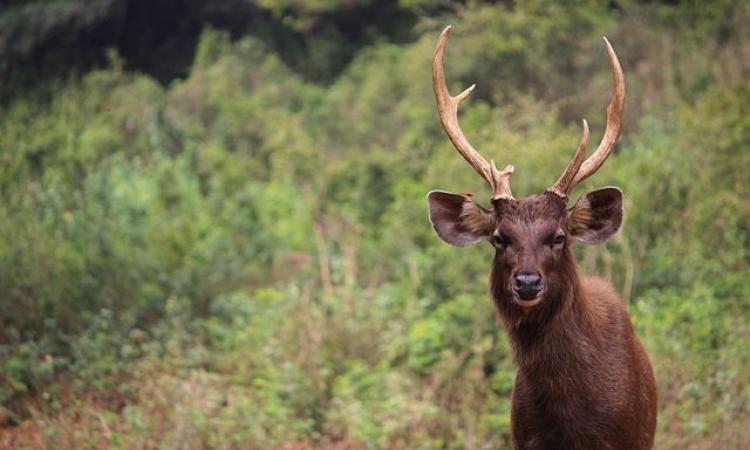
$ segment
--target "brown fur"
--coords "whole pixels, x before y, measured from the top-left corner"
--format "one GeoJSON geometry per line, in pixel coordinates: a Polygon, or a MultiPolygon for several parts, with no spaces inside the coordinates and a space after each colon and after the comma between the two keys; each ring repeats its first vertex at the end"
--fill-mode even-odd
{"type": "Polygon", "coordinates": [[[430,218],[438,235],[449,244],[463,246],[489,240],[496,248],[491,274],[490,290],[498,313],[508,333],[519,366],[512,397],[511,428],[516,449],[644,450],[652,447],[656,422],[656,392],[654,376],[647,356],[633,331],[628,314],[609,283],[598,278],[580,279],[570,246],[574,240],[590,244],[602,243],[617,232],[622,222],[622,192],[612,187],[589,192],[567,211],[566,198],[551,192],[518,200],[502,199],[494,201],[492,212],[474,203],[470,196],[434,191],[428,195],[430,218]],[[535,277],[539,282],[533,290],[525,290],[522,283],[535,277]]]}
{"type": "Polygon", "coordinates": [[[638,450],[652,448],[656,419],[656,393],[654,377],[646,354],[635,335],[626,311],[609,283],[599,278],[579,279],[568,239],[559,249],[544,249],[543,235],[559,227],[569,232],[563,200],[547,194],[524,199],[496,203],[498,232],[514,233],[517,249],[497,249],[491,275],[491,293],[498,312],[510,337],[519,369],[512,397],[512,435],[517,449],[601,449],[638,450]],[[509,281],[520,264],[533,267],[543,275],[547,288],[539,304],[529,308],[522,307],[514,301],[509,281]]]}

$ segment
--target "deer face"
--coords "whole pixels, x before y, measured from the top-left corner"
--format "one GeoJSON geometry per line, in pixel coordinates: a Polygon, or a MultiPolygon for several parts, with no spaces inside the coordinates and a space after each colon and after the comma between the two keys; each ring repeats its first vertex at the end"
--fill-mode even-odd
{"type": "Polygon", "coordinates": [[[509,165],[500,172],[492,160],[488,161],[468,142],[458,123],[458,106],[473,91],[474,85],[456,96],[451,96],[447,88],[443,67],[444,52],[451,27],[447,27],[440,36],[433,61],[433,83],[438,112],[443,128],[458,152],[492,188],[492,209],[487,209],[474,202],[470,195],[455,194],[435,190],[428,195],[430,219],[435,230],[444,241],[457,246],[465,246],[487,240],[496,248],[493,270],[493,290],[496,298],[511,298],[521,307],[532,307],[546,297],[556,295],[575,270],[569,245],[573,239],[593,245],[604,242],[618,230],[622,221],[622,192],[616,188],[604,188],[585,194],[571,209],[565,209],[568,195],[576,185],[597,171],[613,150],[620,134],[625,92],[622,70],[614,50],[605,38],[605,43],[614,80],[614,91],[607,110],[607,124],[602,140],[593,154],[585,160],[589,134],[588,126],[584,118],[581,140],[572,160],[554,184],[542,194],[517,200],[512,195],[510,182],[514,169],[509,165]]]}
{"type": "Polygon", "coordinates": [[[569,247],[573,241],[594,244],[602,243],[616,233],[622,222],[622,194],[619,189],[610,187],[591,192],[582,197],[572,208],[567,209],[564,199],[550,192],[518,200],[495,200],[492,209],[485,208],[473,201],[472,196],[433,190],[428,196],[429,214],[433,227],[441,239],[450,244],[460,246],[472,245],[484,241],[489,242],[495,249],[492,272],[495,280],[495,296],[510,299],[522,307],[532,307],[548,296],[557,296],[571,267],[572,256],[569,247]]]}

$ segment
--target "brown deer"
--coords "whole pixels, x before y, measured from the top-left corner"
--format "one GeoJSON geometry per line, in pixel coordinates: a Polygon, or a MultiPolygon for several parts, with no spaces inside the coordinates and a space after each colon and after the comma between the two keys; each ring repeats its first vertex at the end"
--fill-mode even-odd
{"type": "Polygon", "coordinates": [[[512,438],[516,449],[611,449],[636,450],[652,448],[656,423],[656,392],[654,376],[648,357],[635,334],[626,311],[610,283],[601,278],[579,278],[570,245],[575,241],[591,244],[603,243],[617,232],[622,222],[622,193],[618,188],[608,187],[587,193],[570,208],[565,208],[569,194],[575,186],[598,170],[612,151],[620,135],[625,93],[623,72],[611,44],[604,38],[614,79],[614,92],[607,110],[606,131],[596,151],[584,161],[589,136],[587,122],[583,120],[582,138],[573,159],[554,184],[542,194],[516,200],[511,193],[510,179],[514,169],[510,165],[500,172],[492,160],[488,163],[468,142],[458,123],[458,106],[473,91],[473,85],[455,97],[450,95],[445,82],[443,59],[450,26],[441,33],[433,63],[433,81],[440,121],[450,140],[461,155],[492,188],[491,210],[479,205],[468,195],[434,191],[428,194],[429,217],[440,239],[452,245],[465,246],[488,240],[496,250],[491,270],[490,289],[498,314],[508,333],[518,367],[512,398],[511,423],[512,438]]]}

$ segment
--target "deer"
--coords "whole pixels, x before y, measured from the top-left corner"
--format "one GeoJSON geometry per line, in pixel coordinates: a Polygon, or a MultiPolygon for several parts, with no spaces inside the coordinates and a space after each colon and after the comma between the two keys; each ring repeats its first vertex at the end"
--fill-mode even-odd
{"type": "Polygon", "coordinates": [[[515,448],[521,450],[561,449],[649,450],[653,445],[656,423],[657,394],[654,375],[648,356],[635,333],[628,312],[610,282],[598,277],[580,277],[571,247],[574,242],[602,244],[620,230],[623,218],[622,191],[616,187],[606,187],[586,193],[571,207],[567,207],[568,198],[573,188],[598,170],[615,148],[621,132],[625,93],[624,76],[617,55],[607,38],[603,37],[613,77],[614,89],[606,114],[606,128],[600,143],[592,155],[585,159],[590,131],[586,120],[582,119],[582,136],[571,161],[553,185],[540,194],[517,199],[513,196],[510,183],[514,168],[511,164],[499,171],[493,160],[487,161],[467,140],[458,122],[458,107],[474,90],[475,84],[454,97],[448,92],[443,65],[444,54],[451,27],[447,26],[440,34],[432,66],[433,87],[441,125],[456,150],[491,187],[490,209],[480,205],[470,195],[433,190],[427,196],[430,223],[440,239],[454,246],[467,246],[486,241],[495,249],[490,271],[489,292],[497,314],[509,338],[517,371],[511,395],[511,437],[515,448]]]}

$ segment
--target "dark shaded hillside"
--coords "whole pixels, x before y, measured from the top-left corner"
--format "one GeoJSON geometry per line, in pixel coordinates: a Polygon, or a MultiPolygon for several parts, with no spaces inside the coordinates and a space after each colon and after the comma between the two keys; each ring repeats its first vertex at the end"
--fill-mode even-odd
{"type": "Polygon", "coordinates": [[[348,63],[359,48],[380,40],[400,42],[413,38],[411,29],[417,16],[411,11],[399,6],[396,0],[372,2],[346,2],[335,8],[311,10],[283,6],[265,8],[252,1],[242,0],[189,1],[171,0],[81,0],[35,1],[13,1],[0,9],[0,76],[4,98],[20,87],[33,87],[37,81],[66,76],[71,72],[81,74],[94,68],[108,66],[112,49],[124,60],[126,69],[147,73],[164,84],[188,74],[200,32],[208,26],[227,31],[234,37],[252,35],[262,40],[303,76],[314,81],[329,81],[348,63]]]}

